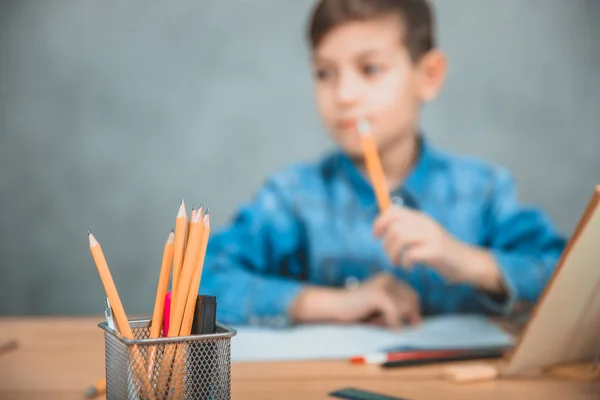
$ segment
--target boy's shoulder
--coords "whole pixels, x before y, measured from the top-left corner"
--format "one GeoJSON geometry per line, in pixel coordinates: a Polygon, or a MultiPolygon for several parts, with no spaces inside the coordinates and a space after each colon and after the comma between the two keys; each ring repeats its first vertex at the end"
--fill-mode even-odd
{"type": "Polygon", "coordinates": [[[512,182],[512,175],[508,168],[500,164],[486,160],[476,156],[432,148],[430,151],[434,166],[444,174],[445,178],[456,184],[457,188],[466,191],[471,191],[490,190],[502,183],[512,182]]]}
{"type": "Polygon", "coordinates": [[[337,152],[331,152],[307,161],[300,161],[292,163],[280,170],[270,174],[266,182],[279,188],[297,188],[316,189],[317,186],[323,186],[330,176],[335,173],[337,152]]]}

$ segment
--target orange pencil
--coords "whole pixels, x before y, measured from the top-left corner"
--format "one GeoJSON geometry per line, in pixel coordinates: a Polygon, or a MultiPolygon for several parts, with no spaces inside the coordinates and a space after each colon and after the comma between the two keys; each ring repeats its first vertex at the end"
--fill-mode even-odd
{"type": "MultiPolygon", "coordinates": [[[[172,297],[171,314],[169,325],[168,337],[175,337],[180,335],[181,324],[183,316],[190,280],[193,274],[193,269],[199,248],[199,241],[201,230],[195,225],[199,223],[199,217],[200,213],[196,213],[196,218],[192,221],[191,230],[190,245],[185,251],[185,255],[178,287],[173,292],[176,297],[172,297]]],[[[169,378],[172,365],[175,357],[179,355],[178,346],[168,346],[165,351],[161,365],[161,369],[158,383],[159,393],[165,393],[167,390],[167,382],[169,378]]],[[[171,379],[178,379],[174,375],[171,379]]]]}
{"type": "MultiPolygon", "coordinates": [[[[173,255],[174,232],[171,231],[164,247],[163,255],[156,296],[154,309],[149,337],[151,339],[158,338],[160,333],[163,322],[164,302],[165,297],[168,287],[173,255]]],[[[148,367],[148,378],[151,382],[153,376],[157,350],[157,346],[152,346],[148,358],[149,362],[148,367]]]]}
{"type": "Polygon", "coordinates": [[[190,238],[190,245],[186,250],[179,283],[176,289],[176,296],[174,300],[175,310],[171,312],[171,317],[168,335],[169,337],[180,335],[181,324],[185,307],[190,281],[192,279],[195,265],[199,250],[200,238],[202,231],[197,225],[200,223],[200,213],[197,213],[196,217],[192,222],[192,234],[190,238]]]}
{"type": "Polygon", "coordinates": [[[366,119],[358,120],[357,129],[361,139],[366,166],[369,177],[374,190],[379,209],[383,212],[391,206],[391,201],[387,181],[385,177],[374,139],[371,132],[369,123],[366,119]]]}
{"type": "Polygon", "coordinates": [[[173,300],[178,286],[182,267],[186,240],[187,237],[186,232],[187,225],[188,223],[184,200],[182,200],[176,219],[175,230],[174,255],[173,268],[172,291],[173,300]]]}
{"type": "MultiPolygon", "coordinates": [[[[201,225],[195,228],[201,230],[200,245],[200,250],[197,256],[193,274],[188,291],[182,324],[180,331],[180,336],[187,336],[191,334],[191,329],[193,322],[195,311],[196,302],[198,294],[203,268],[206,251],[210,230],[210,217],[207,209],[207,214],[202,217],[201,213],[198,218],[202,218],[201,225]]],[[[181,379],[183,367],[179,350],[175,357],[175,364],[172,376],[173,378],[171,385],[175,391],[175,398],[183,398],[183,380],[181,379]]]]}
{"type": "MultiPolygon", "coordinates": [[[[120,333],[127,339],[133,340],[134,336],[113,280],[101,247],[92,233],[88,231],[90,250],[106,293],[111,305],[120,333]]],[[[139,371],[139,364],[136,364],[134,368],[143,389],[149,397],[154,398],[152,391],[151,386],[147,380],[145,374],[139,371]]],[[[135,359],[140,360],[144,359],[138,347],[134,345],[131,350],[135,359]]]]}
{"type": "Polygon", "coordinates": [[[191,334],[191,329],[195,312],[195,307],[201,281],[205,256],[206,254],[207,246],[210,233],[210,217],[207,209],[206,215],[203,218],[201,227],[202,231],[200,249],[196,263],[195,269],[188,293],[186,306],[182,323],[182,327],[179,333],[183,336],[191,334]]]}
{"type": "Polygon", "coordinates": [[[187,226],[187,231],[186,246],[190,245],[189,244],[189,239],[191,235],[192,221],[193,220],[194,220],[197,213],[195,205],[193,205],[190,219],[187,226]]]}

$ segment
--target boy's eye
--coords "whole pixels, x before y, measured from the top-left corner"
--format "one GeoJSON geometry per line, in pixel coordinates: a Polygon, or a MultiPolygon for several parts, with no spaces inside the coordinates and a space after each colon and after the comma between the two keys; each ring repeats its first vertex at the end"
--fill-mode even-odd
{"type": "Polygon", "coordinates": [[[379,65],[371,64],[365,64],[362,68],[362,72],[367,76],[374,76],[378,74],[382,71],[382,69],[379,65]]]}
{"type": "Polygon", "coordinates": [[[324,68],[319,68],[321,69],[317,69],[315,74],[318,80],[325,80],[329,79],[332,75],[332,71],[330,69],[324,68]]]}

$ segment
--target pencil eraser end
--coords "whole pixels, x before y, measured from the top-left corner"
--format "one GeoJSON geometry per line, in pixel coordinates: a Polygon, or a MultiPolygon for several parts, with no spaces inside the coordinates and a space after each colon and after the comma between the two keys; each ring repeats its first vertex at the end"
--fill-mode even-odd
{"type": "Polygon", "coordinates": [[[482,363],[476,363],[478,364],[459,365],[447,367],[443,370],[443,376],[448,380],[458,384],[463,384],[477,382],[487,381],[496,379],[498,376],[498,369],[493,365],[482,363]]]}

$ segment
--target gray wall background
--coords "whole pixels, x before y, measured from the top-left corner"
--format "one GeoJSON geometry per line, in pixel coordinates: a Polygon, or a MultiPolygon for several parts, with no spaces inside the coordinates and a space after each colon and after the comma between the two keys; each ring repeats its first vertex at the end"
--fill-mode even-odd
{"type": "MultiPolygon", "coordinates": [[[[315,157],[331,146],[315,112],[304,33],[311,0],[203,0],[153,1],[1,0],[0,8],[0,314],[101,314],[104,293],[88,249],[86,230],[91,229],[101,242],[126,309],[131,314],[151,314],[163,243],[174,221],[180,199],[210,205],[215,227],[225,223],[238,203],[249,198],[268,174],[294,161],[315,157]]],[[[562,231],[569,235],[600,177],[600,87],[599,2],[595,0],[440,0],[436,1],[441,47],[449,54],[451,65],[447,85],[439,100],[426,108],[423,124],[435,144],[456,152],[475,155],[510,167],[518,180],[522,201],[544,206],[562,231]]]]}

